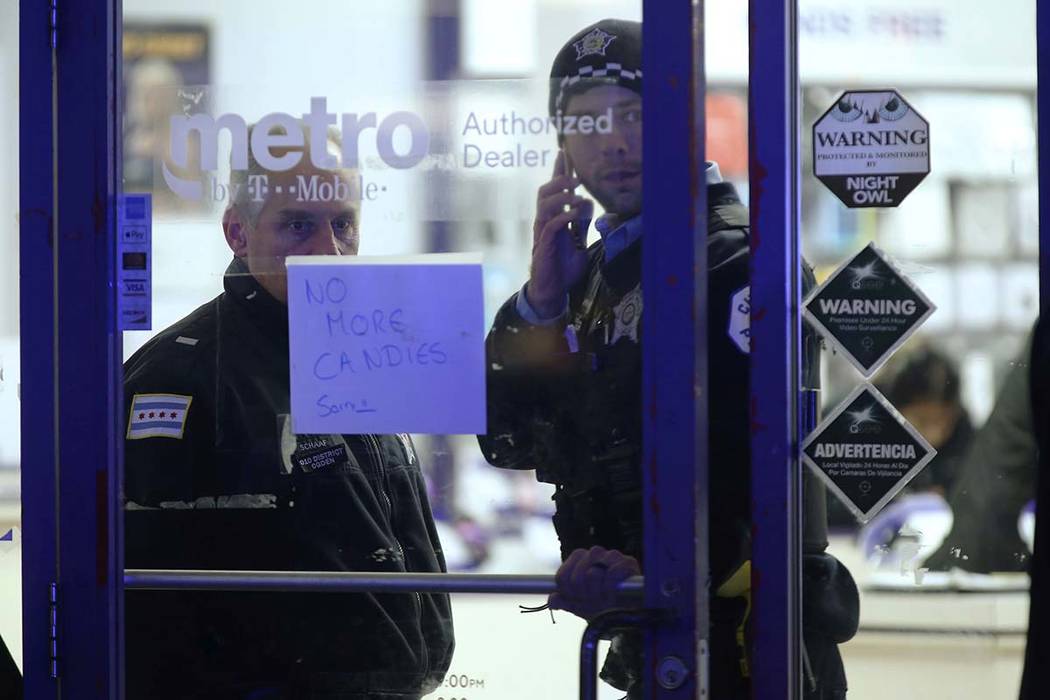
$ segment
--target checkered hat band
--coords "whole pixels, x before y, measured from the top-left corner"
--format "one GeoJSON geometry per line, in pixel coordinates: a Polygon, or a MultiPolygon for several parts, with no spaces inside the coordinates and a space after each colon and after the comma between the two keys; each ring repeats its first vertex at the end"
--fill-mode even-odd
{"type": "Polygon", "coordinates": [[[632,82],[641,81],[642,77],[641,69],[630,70],[624,69],[620,63],[610,62],[603,66],[594,66],[590,65],[580,66],[576,74],[563,77],[560,82],[558,94],[555,102],[556,110],[562,110],[566,89],[578,83],[583,79],[602,78],[613,78],[620,82],[632,82]]]}

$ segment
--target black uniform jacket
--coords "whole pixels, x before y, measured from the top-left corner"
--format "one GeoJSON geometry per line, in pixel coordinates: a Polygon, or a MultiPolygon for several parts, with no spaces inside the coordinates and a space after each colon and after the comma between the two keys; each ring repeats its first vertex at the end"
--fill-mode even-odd
{"type": "MultiPolygon", "coordinates": [[[[503,468],[536,469],[538,479],[556,484],[554,525],[560,539],[563,558],[574,549],[600,545],[643,558],[641,444],[642,440],[641,403],[643,297],[641,291],[641,237],[607,262],[602,241],[590,246],[587,272],[570,293],[566,319],[550,326],[531,325],[519,315],[513,297],[498,312],[487,340],[488,380],[488,434],[479,438],[487,461],[503,468]]],[[[749,558],[748,341],[740,326],[748,311],[748,217],[730,184],[709,185],[708,259],[710,382],[710,454],[712,492],[719,496],[710,500],[710,566],[716,588],[749,558]]],[[[745,681],[733,672],[739,661],[735,632],[745,609],[743,600],[713,600],[712,665],[718,671],[712,682],[720,697],[742,697],[747,694],[745,681]]],[[[641,654],[637,636],[617,637],[601,676],[633,698],[640,693],[641,654]]]]}
{"type": "MultiPolygon", "coordinates": [[[[407,435],[293,435],[290,424],[287,308],[262,289],[238,259],[226,271],[225,292],[155,337],[125,364],[125,388],[129,419],[125,448],[126,566],[130,568],[442,572],[446,570],[417,457],[407,435]],[[181,429],[181,436],[149,436],[149,408],[167,405],[169,431],[181,429]]],[[[129,592],[127,596],[127,662],[130,697],[191,697],[186,689],[252,687],[263,683],[335,693],[323,697],[416,697],[439,683],[449,665],[453,644],[449,600],[445,595],[328,593],[129,592]]],[[[232,690],[215,690],[216,697],[236,697],[232,690]]]]}
{"type": "MultiPolygon", "coordinates": [[[[570,292],[569,310],[564,323],[537,327],[520,318],[513,297],[498,311],[487,341],[489,402],[487,435],[479,437],[484,456],[496,467],[537,470],[538,479],[559,485],[557,526],[564,554],[576,548],[600,544],[640,557],[641,483],[640,465],[641,425],[641,238],[607,263],[601,240],[590,247],[587,274],[570,292]],[[591,493],[585,514],[575,494],[591,493]]],[[[712,574],[717,584],[739,566],[749,529],[748,345],[745,336],[733,333],[746,315],[748,276],[748,215],[729,183],[708,186],[710,216],[708,225],[711,463],[712,492],[720,494],[711,500],[712,574]]]]}
{"type": "MultiPolygon", "coordinates": [[[[564,556],[576,548],[603,545],[642,558],[641,389],[641,348],[643,305],[641,290],[641,239],[607,262],[602,241],[590,247],[587,272],[570,292],[567,316],[559,323],[538,327],[520,317],[513,297],[498,311],[487,341],[488,433],[478,439],[486,459],[496,467],[536,470],[538,479],[557,485],[555,523],[564,556]]],[[[749,215],[730,183],[708,184],[708,251],[709,447],[710,480],[709,533],[712,590],[716,590],[750,559],[749,272],[749,215]]],[[[851,637],[856,628],[857,591],[847,570],[823,551],[827,547],[825,497],[820,482],[806,474],[805,585],[813,600],[834,601],[818,607],[807,601],[807,642],[817,677],[809,697],[838,697],[845,692],[845,680],[836,644],[851,637]],[[816,628],[817,619],[828,628],[816,628]]],[[[736,629],[747,612],[743,600],[732,594],[711,600],[713,697],[746,697],[748,689],[731,671],[738,666],[736,629]]],[[[803,387],[815,391],[819,386],[819,338],[806,331],[803,387]]],[[[618,671],[607,663],[604,676],[623,689],[632,683],[616,678],[618,671]]],[[[803,266],[804,290],[814,286],[812,270],[803,266]]]]}

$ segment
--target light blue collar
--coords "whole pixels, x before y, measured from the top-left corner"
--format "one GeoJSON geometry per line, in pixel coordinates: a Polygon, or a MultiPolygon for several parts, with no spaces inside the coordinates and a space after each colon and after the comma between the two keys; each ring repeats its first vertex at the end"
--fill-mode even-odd
{"type": "Polygon", "coordinates": [[[607,263],[637,240],[642,235],[642,216],[638,215],[615,227],[610,220],[610,215],[604,215],[595,220],[595,227],[601,236],[604,247],[604,258],[607,263]]]}

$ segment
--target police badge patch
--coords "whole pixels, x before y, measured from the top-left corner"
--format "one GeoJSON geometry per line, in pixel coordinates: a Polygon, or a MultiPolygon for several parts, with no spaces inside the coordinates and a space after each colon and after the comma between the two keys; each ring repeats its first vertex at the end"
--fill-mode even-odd
{"type": "Polygon", "coordinates": [[[643,305],[641,286],[639,285],[627,293],[613,309],[614,323],[613,333],[609,344],[614,345],[620,338],[627,338],[636,343],[638,342],[638,331],[643,305]]]}
{"type": "Polygon", "coordinates": [[[580,39],[572,44],[577,52],[577,61],[581,60],[585,57],[591,55],[597,55],[606,56],[606,50],[609,46],[617,37],[599,28],[596,28],[580,39]]]}

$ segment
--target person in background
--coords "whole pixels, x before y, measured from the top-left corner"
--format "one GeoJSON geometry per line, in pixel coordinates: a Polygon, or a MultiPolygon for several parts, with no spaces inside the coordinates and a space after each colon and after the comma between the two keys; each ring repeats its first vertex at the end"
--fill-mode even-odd
{"type": "MultiPolygon", "coordinates": [[[[903,351],[888,362],[877,383],[879,389],[889,401],[903,416],[936,450],[936,455],[907,485],[902,494],[927,494],[916,507],[939,509],[958,480],[964,460],[974,439],[975,431],[968,413],[961,401],[960,377],[955,362],[944,353],[928,344],[920,344],[907,351],[903,351]]],[[[857,528],[857,521],[844,505],[837,501],[829,506],[829,516],[833,525],[850,529],[857,528]]],[[[895,538],[899,524],[889,528],[895,538]]],[[[870,522],[861,532],[872,531],[870,522]]],[[[879,515],[890,516],[886,511],[879,515]]],[[[896,514],[890,517],[895,523],[896,514]]]]}
{"type": "MultiPolygon", "coordinates": [[[[355,173],[316,165],[309,130],[304,127],[306,147],[298,165],[281,172],[268,171],[250,155],[247,169],[231,168],[230,199],[221,227],[234,257],[223,278],[224,292],[153,338],[125,363],[125,399],[128,410],[125,447],[126,564],[127,568],[216,570],[442,572],[446,569],[414,447],[407,435],[296,435],[291,429],[286,257],[293,255],[357,255],[360,238],[360,194],[355,173]],[[300,177],[330,185],[336,197],[315,202],[293,187],[300,177]],[[267,193],[247,186],[267,177],[267,193]]],[[[450,605],[447,595],[292,592],[130,591],[126,600],[128,697],[134,699],[278,700],[322,697],[333,700],[415,700],[439,686],[449,666],[453,647],[450,605]]],[[[329,131],[324,155],[339,158],[339,135],[329,131]]],[[[276,147],[269,154],[278,159],[294,149],[276,147]]]]}
{"type": "Polygon", "coordinates": [[[1018,518],[1025,505],[1034,497],[1038,457],[1030,397],[1030,373],[1035,371],[1029,359],[1033,354],[1031,335],[1024,349],[1010,367],[988,420],[977,432],[959,467],[947,499],[953,514],[952,527],[941,545],[924,561],[923,566],[932,570],[958,568],[977,573],[1024,571],[1028,569],[1030,553],[1018,531],[1018,518]]]}
{"type": "Polygon", "coordinates": [[[942,352],[928,345],[922,345],[897,358],[887,367],[889,380],[881,383],[880,389],[890,402],[904,417],[937,451],[937,456],[907,485],[910,491],[932,491],[944,496],[950,492],[957,478],[960,465],[974,437],[974,429],[969,416],[961,401],[959,373],[954,362],[942,352]]]}
{"type": "MultiPolygon", "coordinates": [[[[557,54],[552,65],[549,113],[593,120],[606,116],[613,127],[607,133],[559,134],[559,150],[551,180],[538,189],[530,280],[499,309],[486,342],[488,369],[488,435],[478,436],[482,452],[493,466],[535,471],[539,480],[556,485],[554,522],[563,559],[551,605],[589,619],[615,604],[615,585],[639,571],[643,557],[641,449],[641,343],[644,338],[644,295],[641,287],[642,175],[641,23],[604,19],[577,32],[557,54]],[[583,240],[593,214],[593,202],[575,191],[581,184],[606,211],[594,224],[602,238],[587,249],[583,240]]],[[[711,676],[711,697],[721,700],[751,697],[747,638],[750,591],[750,505],[749,341],[732,330],[743,325],[748,311],[742,300],[749,282],[749,217],[732,184],[723,181],[716,164],[707,164],[710,391],[710,458],[711,676]]],[[[807,619],[807,698],[839,698],[845,695],[845,678],[836,644],[851,637],[856,628],[857,592],[847,570],[825,552],[823,506],[810,521],[818,530],[804,561],[809,589],[807,619]]],[[[603,679],[636,699],[642,695],[642,654],[637,634],[617,635],[602,672],[603,679]]],[[[807,387],[816,379],[817,355],[811,346],[806,369],[807,387]]]]}

